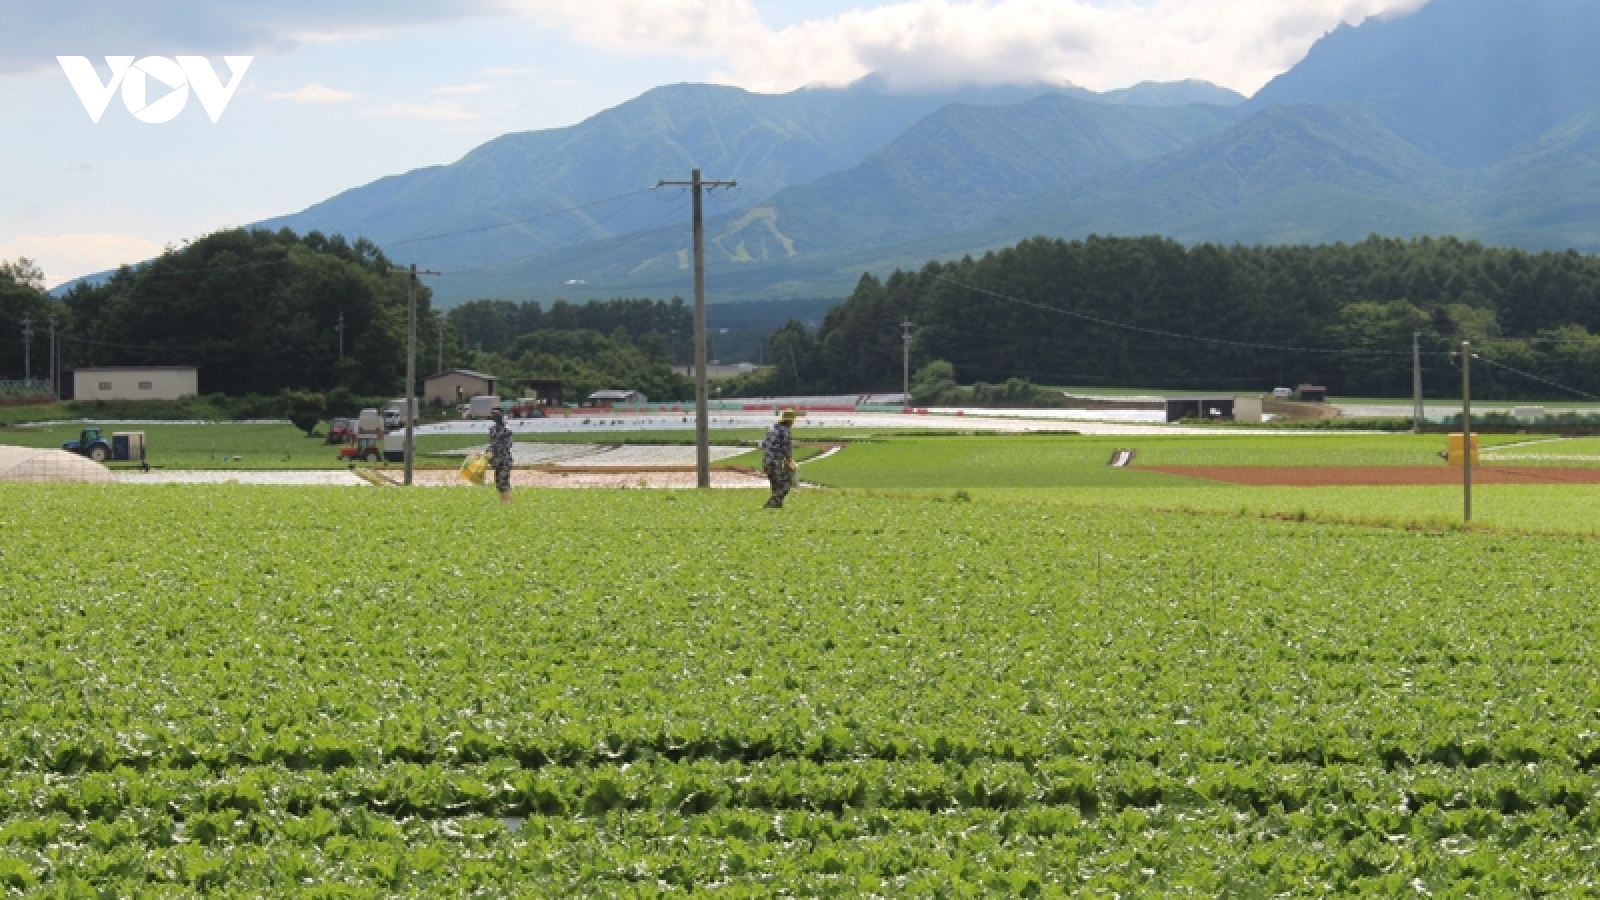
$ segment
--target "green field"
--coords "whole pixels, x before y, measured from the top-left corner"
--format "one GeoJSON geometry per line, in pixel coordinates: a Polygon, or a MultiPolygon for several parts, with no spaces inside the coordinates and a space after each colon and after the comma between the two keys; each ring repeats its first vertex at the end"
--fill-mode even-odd
{"type": "MultiPolygon", "coordinates": [[[[1192,480],[1139,469],[1148,466],[1444,466],[1440,453],[1447,444],[1443,435],[1325,433],[1309,435],[1270,434],[1183,436],[1121,436],[1035,435],[992,437],[948,436],[900,436],[850,445],[847,451],[806,468],[806,478],[833,486],[857,488],[990,487],[1010,488],[1099,486],[1122,487],[1194,485],[1192,480]],[[1108,464],[1114,450],[1136,450],[1134,467],[1114,470],[1108,464]]],[[[1600,466],[1600,442],[1576,440],[1538,445],[1540,453],[1554,453],[1571,443],[1574,454],[1593,453],[1592,464],[1600,466]]],[[[1527,436],[1480,435],[1482,450],[1531,440],[1527,436]]]]}
{"type": "Polygon", "coordinates": [[[951,498],[802,491],[781,514],[758,510],[750,492],[528,491],[504,509],[486,491],[0,485],[0,656],[8,670],[0,694],[0,889],[50,896],[658,896],[697,892],[726,896],[1073,896],[1581,895],[1600,864],[1593,833],[1600,828],[1600,701],[1592,661],[1600,626],[1589,608],[1600,582],[1589,543],[1564,537],[1413,531],[1062,505],[1057,489],[951,498]],[[87,538],[80,527],[84,509],[108,526],[87,538]]]}
{"type": "MultiPolygon", "coordinates": [[[[1247,489],[1105,465],[1112,449],[1132,446],[1146,464],[1436,465],[1439,436],[1338,435],[1154,438],[873,436],[801,471],[834,489],[801,489],[782,512],[759,510],[759,492],[521,491],[510,508],[484,490],[155,486],[0,486],[0,894],[49,897],[820,896],[1590,896],[1600,864],[1600,684],[1594,673],[1600,487],[1480,487],[1476,529],[1459,530],[1459,490],[1440,488],[1247,489]]],[[[1600,450],[1593,439],[1556,443],[1564,457],[1600,450]]]]}

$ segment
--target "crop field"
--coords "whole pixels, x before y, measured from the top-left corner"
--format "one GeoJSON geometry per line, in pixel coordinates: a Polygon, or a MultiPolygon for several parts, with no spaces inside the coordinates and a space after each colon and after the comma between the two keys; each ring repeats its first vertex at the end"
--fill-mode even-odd
{"type": "MultiPolygon", "coordinates": [[[[1143,469],[1155,466],[1445,466],[1439,455],[1446,443],[1443,435],[1375,434],[1267,434],[1188,436],[1089,436],[1069,435],[985,436],[900,436],[861,443],[806,470],[807,477],[838,487],[895,489],[900,488],[1130,487],[1195,485],[1196,481],[1143,469]],[[1119,470],[1107,465],[1113,452],[1126,447],[1138,453],[1133,467],[1119,470]]],[[[1494,457],[1490,448],[1527,441],[1526,436],[1484,435],[1479,442],[1490,463],[1494,457]]],[[[1581,441],[1537,445],[1543,453],[1566,444],[1586,445],[1581,441]]],[[[1599,451],[1591,462],[1600,467],[1599,451]]]]}
{"type": "Polygon", "coordinates": [[[856,896],[1589,896],[1600,864],[1600,684],[1594,672],[1600,575],[1591,541],[1571,537],[1390,529],[1066,505],[1055,490],[888,496],[802,490],[781,513],[758,510],[749,495],[633,491],[525,492],[503,509],[489,492],[217,487],[0,486],[0,892],[46,896],[856,896]]]}
{"type": "MultiPolygon", "coordinates": [[[[337,459],[337,447],[325,444],[322,438],[311,438],[288,424],[219,423],[215,424],[149,424],[100,426],[107,437],[114,431],[144,431],[147,436],[150,464],[157,468],[183,470],[218,470],[345,469],[350,463],[337,459]]],[[[598,439],[610,443],[634,445],[682,445],[694,443],[693,431],[622,432],[597,434],[593,432],[517,434],[518,442],[567,443],[593,443],[598,439]]],[[[484,423],[471,434],[420,434],[415,437],[419,466],[456,467],[461,459],[433,455],[486,444],[488,424],[484,423]]],[[[82,424],[52,424],[46,425],[0,428],[0,444],[52,448],[79,437],[82,424]]],[[[867,434],[857,429],[803,429],[800,438],[809,441],[859,437],[867,434]]],[[[761,428],[716,431],[715,441],[719,443],[759,441],[765,430],[761,428]]]]}

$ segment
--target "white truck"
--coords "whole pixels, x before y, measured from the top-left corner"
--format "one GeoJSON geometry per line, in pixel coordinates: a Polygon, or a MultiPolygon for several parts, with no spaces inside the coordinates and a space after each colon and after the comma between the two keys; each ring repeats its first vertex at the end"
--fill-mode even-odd
{"type": "Polygon", "coordinates": [[[479,419],[488,418],[492,409],[496,406],[501,405],[501,401],[498,396],[490,395],[481,395],[470,398],[469,402],[460,407],[463,419],[479,419]]]}
{"type": "MultiPolygon", "coordinates": [[[[390,401],[385,408],[383,414],[384,426],[389,429],[403,428],[405,423],[403,418],[406,402],[403,398],[390,401]]],[[[411,414],[413,424],[420,420],[420,399],[413,397],[411,414]]]]}

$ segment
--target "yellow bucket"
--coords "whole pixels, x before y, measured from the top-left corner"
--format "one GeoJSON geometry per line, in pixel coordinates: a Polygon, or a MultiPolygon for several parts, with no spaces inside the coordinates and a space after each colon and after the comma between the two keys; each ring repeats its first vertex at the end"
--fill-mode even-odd
{"type": "MultiPolygon", "coordinates": [[[[1448,445],[1447,458],[1449,465],[1458,467],[1462,465],[1463,455],[1463,433],[1450,433],[1448,437],[1448,445]]],[[[1475,467],[1480,466],[1478,434],[1472,434],[1471,439],[1471,464],[1475,467]]]]}

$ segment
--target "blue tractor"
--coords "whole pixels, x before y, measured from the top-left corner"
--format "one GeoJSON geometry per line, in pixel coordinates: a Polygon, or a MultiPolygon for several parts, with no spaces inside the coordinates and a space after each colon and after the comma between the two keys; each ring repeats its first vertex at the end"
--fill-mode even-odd
{"type": "Polygon", "coordinates": [[[102,463],[112,458],[112,446],[102,435],[100,428],[84,428],[77,441],[69,441],[62,444],[62,449],[71,452],[84,456],[98,463],[102,463]]]}

